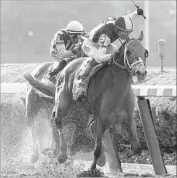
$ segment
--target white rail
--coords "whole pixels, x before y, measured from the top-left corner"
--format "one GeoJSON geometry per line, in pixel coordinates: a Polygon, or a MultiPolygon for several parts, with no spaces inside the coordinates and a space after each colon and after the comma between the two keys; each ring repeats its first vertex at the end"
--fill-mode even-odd
{"type": "MultiPolygon", "coordinates": [[[[176,96],[176,86],[174,85],[170,86],[162,85],[134,85],[132,86],[135,96],[139,96],[154,97],[169,97],[176,96]]],[[[25,83],[1,83],[1,93],[18,93],[25,92],[27,87],[27,84],[25,83]]]]}

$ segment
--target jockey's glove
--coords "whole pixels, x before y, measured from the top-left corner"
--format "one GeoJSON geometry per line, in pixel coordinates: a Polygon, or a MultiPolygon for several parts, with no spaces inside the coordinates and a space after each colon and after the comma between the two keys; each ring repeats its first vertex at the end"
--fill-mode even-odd
{"type": "Polygon", "coordinates": [[[139,15],[143,15],[144,13],[144,11],[142,9],[138,8],[137,11],[138,16],[139,15]]]}
{"type": "Polygon", "coordinates": [[[113,59],[117,57],[116,56],[119,54],[119,50],[114,51],[111,55],[112,60],[113,59]]]}
{"type": "Polygon", "coordinates": [[[70,51],[74,54],[77,54],[79,52],[80,48],[81,47],[75,47],[70,51]]]}

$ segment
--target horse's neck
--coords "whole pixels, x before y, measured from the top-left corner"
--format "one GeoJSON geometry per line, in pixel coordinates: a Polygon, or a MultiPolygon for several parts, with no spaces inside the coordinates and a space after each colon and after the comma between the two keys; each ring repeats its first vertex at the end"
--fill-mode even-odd
{"type": "Polygon", "coordinates": [[[125,67],[124,64],[125,66],[124,61],[124,54],[122,53],[118,54],[117,53],[112,61],[112,65],[117,65],[117,67],[118,69],[118,66],[124,68],[125,67]]]}

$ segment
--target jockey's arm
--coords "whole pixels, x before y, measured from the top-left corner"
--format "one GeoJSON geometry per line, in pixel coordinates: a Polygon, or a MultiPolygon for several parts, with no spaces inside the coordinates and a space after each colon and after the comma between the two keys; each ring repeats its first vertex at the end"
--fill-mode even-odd
{"type": "Polygon", "coordinates": [[[139,8],[137,8],[137,10],[125,16],[131,19],[132,20],[139,16],[143,16],[144,12],[143,13],[143,9],[139,8]]]}
{"type": "Polygon", "coordinates": [[[63,58],[67,58],[75,55],[74,53],[69,50],[66,50],[65,43],[64,45],[64,41],[61,37],[62,34],[60,33],[56,33],[51,43],[50,49],[50,53],[53,58],[58,61],[59,61],[63,58]]]}
{"type": "Polygon", "coordinates": [[[104,47],[105,48],[104,53],[105,54],[100,56],[95,55],[95,57],[94,57],[97,62],[99,63],[103,63],[108,61],[112,58],[113,54],[106,54],[107,46],[111,44],[111,40],[107,34],[107,32],[105,35],[105,33],[101,35],[100,36],[98,42],[98,43],[102,48],[102,49],[100,48],[101,51],[104,47]]]}
{"type": "Polygon", "coordinates": [[[132,20],[136,18],[137,17],[138,17],[137,11],[135,11],[131,13],[126,15],[126,17],[130,18],[132,20]]]}

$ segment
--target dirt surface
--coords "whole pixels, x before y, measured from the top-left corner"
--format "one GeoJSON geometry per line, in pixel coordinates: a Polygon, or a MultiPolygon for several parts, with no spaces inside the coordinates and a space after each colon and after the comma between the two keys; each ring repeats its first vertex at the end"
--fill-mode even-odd
{"type": "MultiPolygon", "coordinates": [[[[55,178],[53,177],[64,178],[73,178],[82,172],[88,170],[91,163],[90,160],[94,159],[92,154],[87,154],[79,153],[73,158],[65,164],[61,165],[57,164],[56,159],[49,159],[48,157],[42,156],[37,164],[33,165],[28,163],[28,159],[30,154],[31,147],[31,136],[27,137],[24,133],[23,139],[17,147],[20,148],[18,156],[14,154],[7,159],[3,160],[1,158],[1,173],[1,177],[24,177],[29,178],[46,177],[55,178]]],[[[126,177],[134,177],[138,178],[143,177],[163,177],[161,176],[155,176],[152,165],[136,164],[132,164],[122,163],[124,173],[120,173],[118,174],[110,172],[108,165],[107,165],[99,170],[104,173],[104,176],[109,178],[113,177],[117,177],[121,178],[126,177]]],[[[1,82],[6,83],[24,83],[25,81],[23,77],[23,73],[32,71],[38,64],[1,64],[1,82]]],[[[154,69],[150,68],[152,69],[148,69],[148,73],[145,81],[139,85],[145,84],[146,85],[176,85],[176,69],[166,69],[163,73],[158,69],[154,69]]],[[[176,177],[176,166],[170,166],[166,166],[168,174],[164,177],[171,178],[176,177]]],[[[28,132],[30,130],[25,129],[24,125],[18,120],[18,116],[13,115],[17,123],[19,129],[19,123],[24,132],[28,132]]],[[[17,142],[17,138],[13,138],[12,147],[8,149],[12,149],[15,148],[16,144],[13,144],[17,142]]],[[[19,107],[19,111],[17,110],[17,114],[19,113],[24,114],[20,111],[21,107],[19,107]]],[[[13,137],[9,133],[9,137],[13,137]]],[[[11,126],[13,127],[13,122],[11,126]]],[[[10,133],[10,130],[7,132],[10,133]]],[[[8,111],[11,112],[11,110],[8,111]]]]}

